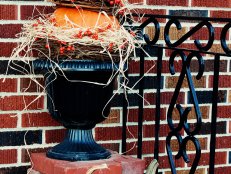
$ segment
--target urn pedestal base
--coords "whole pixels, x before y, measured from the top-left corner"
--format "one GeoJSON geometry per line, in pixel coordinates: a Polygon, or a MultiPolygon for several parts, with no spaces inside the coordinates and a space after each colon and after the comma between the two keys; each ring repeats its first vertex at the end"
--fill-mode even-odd
{"type": "Polygon", "coordinates": [[[92,134],[92,130],[68,129],[65,137],[63,141],[59,144],[53,147],[52,149],[47,152],[47,157],[64,160],[73,161],[83,161],[92,160],[105,159],[110,157],[111,153],[107,150],[95,142],[95,141],[92,134]]]}
{"type": "Polygon", "coordinates": [[[145,161],[140,159],[134,158],[129,156],[119,155],[118,153],[110,151],[112,155],[110,159],[95,160],[89,161],[79,161],[73,162],[61,160],[51,159],[47,157],[46,157],[45,153],[32,153],[32,156],[31,154],[33,165],[32,169],[33,170],[29,169],[30,173],[28,174],[91,174],[89,173],[96,174],[143,174],[145,169],[145,161]]]}

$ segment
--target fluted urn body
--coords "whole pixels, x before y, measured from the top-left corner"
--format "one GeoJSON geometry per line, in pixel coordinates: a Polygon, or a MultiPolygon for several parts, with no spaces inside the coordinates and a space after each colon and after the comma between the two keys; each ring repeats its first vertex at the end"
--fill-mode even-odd
{"type": "Polygon", "coordinates": [[[108,85],[107,83],[109,79],[115,72],[118,67],[110,62],[104,62],[92,60],[80,60],[60,61],[56,64],[49,61],[41,60],[37,60],[33,62],[34,69],[39,72],[43,72],[46,78],[48,109],[54,119],[63,124],[67,131],[64,141],[57,145],[47,152],[47,157],[58,159],[71,161],[104,159],[110,157],[110,152],[95,142],[95,141],[92,135],[92,128],[94,128],[96,124],[105,120],[110,112],[110,106],[109,101],[112,96],[115,77],[108,85]],[[54,73],[50,70],[52,69],[57,71],[54,73]]]}

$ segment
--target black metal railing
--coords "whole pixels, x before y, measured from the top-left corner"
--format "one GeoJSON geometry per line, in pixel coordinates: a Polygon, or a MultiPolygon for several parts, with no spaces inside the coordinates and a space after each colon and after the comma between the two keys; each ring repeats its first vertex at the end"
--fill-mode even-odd
{"type": "MultiPolygon", "coordinates": [[[[228,46],[227,41],[228,41],[227,37],[229,30],[231,27],[231,19],[219,18],[191,17],[160,15],[144,15],[145,21],[138,27],[135,28],[141,36],[145,43],[146,47],[155,47],[157,52],[157,76],[156,105],[156,112],[153,116],[155,123],[153,130],[155,133],[155,137],[154,158],[158,160],[159,156],[159,137],[160,123],[161,92],[162,77],[161,79],[163,51],[166,50],[171,50],[169,54],[169,73],[174,76],[175,70],[174,63],[177,56],[182,60],[181,69],[176,86],[167,111],[167,121],[170,131],[166,137],[166,147],[169,161],[172,173],[176,174],[176,168],[175,161],[173,157],[173,151],[171,148],[171,141],[174,136],[177,140],[180,148],[175,156],[176,159],[183,158],[187,164],[190,160],[187,151],[186,145],[190,140],[195,147],[195,156],[189,173],[191,174],[195,173],[201,157],[201,148],[197,136],[201,129],[203,122],[198,100],[198,96],[194,86],[194,83],[190,69],[191,65],[192,59],[196,59],[198,63],[198,67],[196,79],[198,80],[203,77],[204,69],[204,56],[208,55],[213,57],[214,64],[213,71],[212,104],[210,143],[209,173],[214,174],[216,141],[217,108],[218,98],[220,56],[231,57],[231,50],[228,46]],[[187,81],[191,103],[195,111],[195,122],[193,125],[188,123],[188,116],[192,108],[187,106],[183,106],[177,100],[185,77],[187,81]],[[170,40],[170,28],[175,27],[178,31],[182,29],[182,24],[186,21],[191,22],[194,26],[180,38],[174,41],[170,40]],[[196,33],[201,31],[202,29],[206,29],[208,37],[203,43],[198,39],[194,40],[193,46],[196,48],[186,48],[183,44],[196,33]],[[148,35],[144,33],[144,29],[151,24],[155,29],[153,35],[155,36],[150,40],[148,35]],[[219,44],[221,47],[220,51],[212,51],[215,39],[215,34],[220,35],[219,44]],[[180,117],[179,122],[177,123],[173,121],[173,111],[176,108],[180,117]],[[161,30],[160,23],[163,23],[163,18],[167,21],[164,25],[164,38],[162,41],[160,37],[161,30]],[[219,33],[215,33],[214,27],[215,23],[219,23],[223,25],[222,29],[219,33]],[[181,133],[182,131],[187,134],[183,136],[181,133]],[[160,39],[162,45],[159,44],[160,39]]],[[[138,138],[137,157],[142,158],[143,109],[143,99],[139,98],[138,107],[139,105],[138,126],[138,138]]],[[[127,107],[126,102],[124,102],[123,121],[122,153],[126,151],[126,127],[127,107]]],[[[144,76],[144,65],[145,59],[144,52],[140,51],[138,56],[140,60],[140,77],[144,76]]],[[[139,84],[139,95],[144,96],[144,84],[142,79],[139,84]]]]}

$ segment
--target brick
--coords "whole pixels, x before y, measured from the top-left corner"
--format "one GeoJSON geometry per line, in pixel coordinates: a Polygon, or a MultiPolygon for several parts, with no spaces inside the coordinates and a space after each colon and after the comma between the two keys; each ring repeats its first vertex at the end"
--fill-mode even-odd
{"type": "MultiPolygon", "coordinates": [[[[220,75],[219,78],[219,88],[229,88],[231,85],[231,77],[227,75],[220,75]]],[[[209,88],[212,88],[213,86],[213,76],[209,76],[209,88]]]]}
{"type": "MultiPolygon", "coordinates": [[[[152,73],[156,72],[156,61],[152,60],[145,60],[144,66],[144,70],[145,74],[147,72],[152,73]]],[[[140,71],[140,62],[135,60],[131,60],[129,63],[129,70],[128,68],[129,73],[139,73],[140,71]]]]}
{"type": "Polygon", "coordinates": [[[229,11],[221,11],[223,10],[215,11],[211,10],[210,13],[210,17],[217,18],[231,18],[231,12],[229,11]]]}
{"type": "MultiPolygon", "coordinates": [[[[99,141],[112,140],[121,140],[122,136],[122,128],[120,127],[96,127],[95,130],[95,138],[97,141],[101,140],[99,141]]],[[[128,126],[127,129],[127,138],[132,138],[134,137],[132,136],[137,137],[138,129],[138,127],[136,126],[128,126]]]]}
{"type": "MultiPolygon", "coordinates": [[[[140,84],[141,84],[141,79],[143,82],[143,88],[146,89],[156,89],[158,84],[157,77],[147,76],[142,77],[142,79],[138,76],[130,76],[128,77],[129,83],[126,85],[130,88],[135,89],[139,89],[140,84]],[[139,83],[137,83],[138,81],[139,83]]],[[[164,79],[162,75],[161,80],[160,88],[162,89],[163,87],[163,81],[164,79]]]]}
{"type": "MultiPolygon", "coordinates": [[[[208,174],[206,172],[206,168],[197,168],[194,174],[208,174]]],[[[178,170],[178,173],[181,174],[187,174],[191,172],[188,170],[178,170]]],[[[168,171],[166,172],[164,173],[166,174],[170,174],[172,173],[168,171]]]]}
{"type": "MultiPolygon", "coordinates": [[[[143,137],[154,137],[155,135],[155,126],[153,125],[144,125],[143,128],[143,137]]],[[[163,126],[161,123],[159,131],[159,137],[166,137],[170,131],[170,127],[169,129],[168,125],[164,124],[163,126]]]]}
{"type": "MultiPolygon", "coordinates": [[[[211,72],[212,71],[213,73],[214,69],[214,61],[212,60],[205,60],[204,62],[205,66],[205,70],[203,71],[207,72],[211,72]]],[[[227,60],[221,60],[220,63],[220,72],[227,72],[227,60]]],[[[198,72],[198,61],[194,60],[192,60],[191,65],[190,67],[192,72],[198,72]]]]}
{"type": "MultiPolygon", "coordinates": [[[[207,150],[207,143],[208,139],[206,138],[199,138],[198,140],[200,144],[201,150],[207,150]]],[[[172,151],[177,152],[179,151],[179,145],[178,141],[173,139],[171,142],[171,147],[172,151]]],[[[194,144],[190,141],[188,141],[186,148],[186,150],[187,152],[192,151],[196,152],[194,151],[196,150],[194,144]]]]}
{"type": "Polygon", "coordinates": [[[229,123],[229,133],[231,133],[231,120],[229,123]]]}
{"type": "MultiPolygon", "coordinates": [[[[156,118],[156,109],[152,108],[154,109],[150,108],[145,108],[143,114],[144,112],[144,121],[153,121],[150,119],[152,119],[156,118]],[[153,117],[154,115],[154,118],[153,117]]],[[[160,120],[165,120],[166,118],[166,109],[164,108],[160,108],[160,120]]]]}
{"type": "Polygon", "coordinates": [[[22,114],[22,127],[42,127],[57,126],[61,126],[61,124],[54,120],[50,114],[46,112],[41,112],[39,113],[30,113],[22,114]]]}
{"type": "Polygon", "coordinates": [[[103,124],[116,123],[120,123],[120,110],[118,109],[112,109],[111,108],[110,113],[106,120],[101,123],[103,124]]]}
{"type": "MultiPolygon", "coordinates": [[[[216,130],[217,134],[225,134],[226,132],[226,128],[227,126],[225,121],[220,121],[222,122],[217,122],[216,125],[216,130]]],[[[199,134],[203,135],[207,134],[211,134],[211,123],[209,122],[205,123],[202,123],[201,129],[199,134]]]]}
{"type": "Polygon", "coordinates": [[[127,64],[129,64],[128,67],[129,65],[128,73],[139,73],[140,67],[139,63],[141,62],[138,61],[132,60],[127,64]]]}
{"type": "MultiPolygon", "coordinates": [[[[143,113],[143,120],[146,121],[153,121],[155,120],[156,110],[155,108],[144,108],[143,113]]],[[[128,122],[138,122],[138,109],[129,109],[128,122]]],[[[161,108],[160,113],[161,113],[160,116],[160,120],[165,120],[166,118],[166,110],[165,108],[161,108]]]]}
{"type": "MultiPolygon", "coordinates": [[[[215,164],[226,164],[227,162],[227,153],[225,152],[216,152],[215,159],[215,164]]],[[[209,165],[209,153],[202,153],[201,156],[199,163],[198,167],[199,166],[202,166],[209,165]]],[[[189,159],[191,159],[191,160],[188,164],[187,162],[187,166],[191,166],[192,165],[192,159],[193,160],[195,155],[189,154],[188,157],[189,155],[189,159]]]]}
{"type": "MultiPolygon", "coordinates": [[[[209,33],[207,28],[201,28],[201,29],[191,36],[190,39],[193,40],[197,39],[202,40],[208,40],[209,36],[209,33]]],[[[214,39],[216,40],[220,40],[220,36],[222,29],[222,27],[215,27],[214,30],[214,39]]],[[[229,32],[226,37],[227,40],[229,37],[229,32]]]]}
{"type": "MultiPolygon", "coordinates": [[[[136,9],[134,10],[139,12],[138,13],[142,14],[157,15],[166,15],[167,13],[168,12],[164,9],[145,9],[141,8],[143,9],[136,9]]],[[[166,21],[164,20],[166,19],[160,19],[157,21],[162,22],[166,21]]],[[[147,19],[148,18],[144,18],[142,19],[147,19]]],[[[141,20],[143,21],[145,20],[141,20]]]]}
{"type": "Polygon", "coordinates": [[[27,171],[30,166],[21,166],[19,167],[10,167],[0,168],[0,173],[3,174],[23,174],[27,173],[27,171]]]}
{"type": "Polygon", "coordinates": [[[215,169],[215,173],[218,174],[231,173],[231,167],[227,166],[224,166],[220,167],[216,167],[215,169]]]}
{"type": "Polygon", "coordinates": [[[0,57],[9,57],[11,55],[12,51],[17,45],[16,43],[0,42],[0,48],[1,46],[0,53],[0,57]]]}
{"type": "Polygon", "coordinates": [[[231,2],[228,0],[217,1],[213,0],[202,0],[204,1],[198,0],[192,0],[192,6],[207,7],[221,7],[230,8],[231,6],[231,2]]]}
{"type": "Polygon", "coordinates": [[[221,137],[216,137],[216,149],[221,149],[230,148],[231,137],[229,136],[223,136],[221,137]]]}
{"type": "Polygon", "coordinates": [[[22,5],[20,11],[21,9],[21,19],[23,20],[27,20],[31,18],[36,18],[40,17],[40,14],[48,14],[53,12],[54,10],[54,8],[47,6],[36,6],[36,9],[34,6],[26,5],[22,5]]]}
{"type": "Polygon", "coordinates": [[[146,8],[142,9],[144,8],[140,9],[134,9],[137,11],[138,10],[139,12],[139,13],[144,14],[148,14],[151,15],[149,14],[154,15],[166,15],[166,10],[164,9],[144,9],[146,8]]]}
{"type": "Polygon", "coordinates": [[[222,46],[219,44],[213,44],[209,51],[216,53],[224,53],[222,46]]]}
{"type": "Polygon", "coordinates": [[[20,91],[23,92],[41,92],[45,90],[43,87],[40,87],[45,85],[44,83],[44,79],[42,78],[38,78],[31,80],[33,79],[27,78],[21,78],[20,81],[20,91]],[[37,84],[38,83],[40,84],[37,84]]]}
{"type": "Polygon", "coordinates": [[[208,17],[208,10],[170,10],[169,13],[169,15],[174,16],[180,16],[195,17],[208,17]]]}
{"type": "MultiPolygon", "coordinates": [[[[166,82],[165,85],[166,83],[166,88],[175,88],[177,83],[179,79],[179,77],[175,76],[169,76],[171,77],[166,77],[166,81],[164,82],[166,82]]],[[[193,75],[192,79],[194,83],[195,88],[205,88],[206,86],[206,77],[202,77],[201,79],[197,80],[195,75],[194,77],[193,75]]],[[[182,85],[181,88],[187,88],[189,87],[188,84],[187,78],[185,77],[182,85]]]]}
{"type": "Polygon", "coordinates": [[[141,5],[143,4],[143,0],[129,0],[127,1],[132,4],[135,3],[139,3],[137,4],[141,5]]]}
{"type": "MultiPolygon", "coordinates": [[[[214,69],[214,61],[212,60],[204,60],[205,67],[204,71],[206,72],[210,72],[212,71],[213,73],[214,69]]],[[[198,61],[193,59],[191,62],[190,68],[191,72],[198,72],[198,61]]],[[[171,72],[169,70],[169,62],[164,60],[162,62],[162,70],[161,68],[162,73],[167,73],[171,72]]],[[[178,60],[174,62],[174,66],[175,72],[181,72],[182,66],[182,61],[180,60],[178,60]]],[[[220,63],[220,72],[227,72],[227,60],[221,60],[220,63]]],[[[155,70],[154,72],[156,72],[155,70]]],[[[138,62],[137,63],[138,65],[138,62]]]]}
{"type": "MultiPolygon", "coordinates": [[[[187,29],[188,28],[184,27],[180,30],[178,30],[174,27],[171,27],[169,33],[170,39],[173,40],[177,40],[183,36],[183,35],[187,33],[187,29]]],[[[154,38],[155,34],[155,27],[151,26],[147,26],[145,29],[145,34],[147,34],[148,35],[150,39],[154,38]]],[[[164,27],[160,27],[160,33],[159,40],[164,40],[164,27]]]]}
{"type": "Polygon", "coordinates": [[[0,79],[0,92],[17,92],[17,79],[15,78],[5,78],[5,81],[4,79],[0,79]]]}
{"type": "Polygon", "coordinates": [[[27,145],[38,144],[42,144],[42,132],[41,130],[38,130],[34,131],[21,131],[13,132],[15,131],[4,132],[0,132],[0,146],[18,146],[26,144],[24,143],[26,142],[27,145]],[[25,142],[23,141],[25,140],[25,142]]]}
{"type": "Polygon", "coordinates": [[[35,99],[39,96],[9,96],[5,97],[1,97],[0,100],[0,110],[4,111],[15,110],[21,110],[25,109],[32,110],[43,109],[44,105],[44,97],[42,96],[37,99],[35,99]]]}
{"type": "MultiPolygon", "coordinates": [[[[143,128],[143,136],[146,137],[154,137],[155,130],[155,126],[153,125],[144,125],[143,128]]],[[[202,123],[200,133],[199,131],[199,135],[206,135],[211,133],[211,123],[209,122],[205,123],[202,123]]],[[[159,136],[161,137],[165,137],[169,134],[170,130],[169,126],[166,124],[161,124],[160,127],[159,132],[159,136]]],[[[220,121],[222,122],[217,122],[217,134],[225,134],[226,132],[226,122],[224,121],[220,121]]],[[[194,130],[195,127],[195,123],[190,123],[190,131],[194,130]]],[[[182,129],[180,132],[181,136],[182,135],[184,134],[182,129]]],[[[177,124],[175,124],[174,127],[177,127],[177,124]]]]}
{"type": "Polygon", "coordinates": [[[57,130],[47,130],[45,134],[46,139],[46,143],[58,143],[62,141],[63,141],[65,134],[66,130],[64,129],[59,129],[57,130]]]}
{"type": "Polygon", "coordinates": [[[104,148],[112,150],[113,151],[119,152],[120,150],[120,144],[118,143],[104,143],[99,145],[102,145],[104,148]]]}
{"type": "Polygon", "coordinates": [[[228,101],[230,104],[231,100],[231,91],[229,91],[228,101]]]}
{"type": "Polygon", "coordinates": [[[32,153],[43,153],[47,152],[49,148],[43,148],[29,149],[24,149],[24,147],[21,151],[21,162],[24,163],[31,162],[31,158],[30,158],[32,153]]]}
{"type": "MultiPolygon", "coordinates": [[[[145,93],[144,95],[144,99],[147,100],[143,103],[146,105],[155,105],[156,103],[156,94],[150,93],[145,93]],[[148,101],[149,103],[149,104],[147,103],[148,101]]],[[[162,92],[161,95],[161,104],[170,104],[171,99],[173,95],[173,92],[162,92]]],[[[177,98],[177,103],[185,104],[184,103],[184,93],[179,93],[178,100],[177,98]]]]}
{"type": "MultiPolygon", "coordinates": [[[[169,61],[162,61],[162,71],[161,69],[162,73],[170,73],[169,66],[169,61]]],[[[182,61],[180,60],[178,60],[174,62],[174,66],[175,72],[181,72],[182,66],[182,61]]]]}
{"type": "Polygon", "coordinates": [[[17,12],[18,14],[17,6],[15,5],[0,5],[0,20],[17,20],[17,15],[18,17],[17,12]]]}
{"type": "MultiPolygon", "coordinates": [[[[143,155],[148,154],[154,154],[154,145],[155,141],[142,141],[142,153],[143,155]]],[[[137,149],[138,147],[137,142],[129,142],[131,143],[127,143],[127,149],[125,150],[129,151],[125,154],[128,155],[137,155],[137,149]]],[[[161,141],[160,139],[159,144],[159,153],[165,153],[165,141],[161,141]]]]}
{"type": "MultiPolygon", "coordinates": [[[[185,43],[187,42],[183,43],[178,46],[175,47],[178,48],[190,50],[198,50],[198,49],[195,44],[191,43],[185,43]]],[[[165,51],[167,56],[170,56],[173,52],[173,50],[172,49],[168,49],[165,51]]],[[[183,52],[187,55],[191,52],[189,51],[188,51],[183,52]]],[[[170,41],[173,43],[174,43],[174,41],[170,41]]],[[[201,55],[203,55],[202,53],[201,55]]]]}
{"type": "MultiPolygon", "coordinates": [[[[200,106],[200,110],[202,117],[202,119],[208,119],[209,117],[210,111],[210,107],[208,106],[200,106]]],[[[193,107],[191,107],[191,111],[189,113],[187,117],[189,121],[191,119],[196,119],[196,117],[195,108],[193,107]]],[[[172,119],[174,120],[178,120],[180,119],[179,112],[177,109],[178,108],[174,108],[172,115],[172,119]]]]}
{"type": "Polygon", "coordinates": [[[21,31],[21,30],[22,25],[20,24],[2,24],[1,26],[0,24],[0,29],[1,33],[0,34],[0,38],[16,38],[16,36],[15,35],[21,31]]]}
{"type": "MultiPolygon", "coordinates": [[[[148,35],[150,41],[151,40],[154,38],[154,37],[156,33],[155,27],[153,26],[148,26],[144,28],[145,34],[148,35]]],[[[164,40],[163,33],[163,27],[161,27],[160,32],[159,39],[157,40],[164,40]]]]}
{"type": "Polygon", "coordinates": [[[158,5],[173,6],[188,6],[188,1],[186,0],[177,0],[173,1],[165,0],[147,0],[147,4],[150,5],[158,5]]]}
{"type": "MultiPolygon", "coordinates": [[[[212,99],[213,93],[212,91],[196,91],[196,93],[198,101],[199,104],[206,103],[212,103],[212,99]]],[[[227,95],[227,91],[223,90],[219,90],[221,91],[218,91],[218,101],[219,103],[223,103],[226,102],[227,95]]],[[[192,104],[192,97],[190,93],[188,91],[188,103],[192,104]]]]}
{"type": "Polygon", "coordinates": [[[17,150],[15,149],[11,149],[9,150],[0,150],[0,156],[2,156],[2,158],[0,160],[0,164],[6,164],[17,163],[17,150]]]}
{"type": "MultiPolygon", "coordinates": [[[[131,12],[135,13],[139,12],[137,13],[142,14],[157,15],[166,15],[166,13],[167,13],[165,9],[145,9],[141,8],[143,9],[132,9],[131,12]]],[[[134,18],[134,21],[141,23],[147,20],[149,18],[145,17],[141,17],[143,18],[134,18]]],[[[157,21],[160,22],[164,22],[167,20],[163,18],[158,18],[157,21]]]]}
{"type": "Polygon", "coordinates": [[[230,116],[231,106],[218,106],[217,109],[218,109],[217,112],[217,118],[230,118],[230,116]]]}
{"type": "Polygon", "coordinates": [[[16,114],[0,114],[0,128],[15,128],[17,127],[17,123],[18,117],[17,118],[16,114]]]}
{"type": "MultiPolygon", "coordinates": [[[[195,44],[188,43],[184,43],[176,47],[178,48],[192,50],[192,51],[194,50],[199,51],[197,47],[196,48],[195,44]]],[[[210,47],[209,52],[218,53],[224,53],[223,49],[222,49],[221,45],[217,44],[213,44],[211,48],[210,47]]],[[[170,49],[168,50],[166,50],[166,55],[170,56],[173,51],[170,49]]],[[[184,52],[187,56],[188,54],[188,53],[192,52],[190,51],[186,51],[184,52]]],[[[201,56],[205,56],[205,54],[201,53],[201,56]]],[[[192,68],[192,63],[191,66],[192,68]]]]}

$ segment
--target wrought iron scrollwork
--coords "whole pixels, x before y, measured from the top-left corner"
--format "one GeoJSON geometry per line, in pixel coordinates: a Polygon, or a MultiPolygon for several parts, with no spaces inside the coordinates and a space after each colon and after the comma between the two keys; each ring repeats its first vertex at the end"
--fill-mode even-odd
{"type": "Polygon", "coordinates": [[[143,37],[145,41],[148,45],[152,45],[156,44],[157,40],[158,41],[160,33],[160,25],[158,21],[157,20],[157,19],[150,17],[150,18],[145,21],[145,22],[141,24],[139,28],[143,29],[150,24],[153,23],[155,28],[155,34],[153,39],[151,41],[148,35],[146,34],[143,35],[143,37]]]}
{"type": "MultiPolygon", "coordinates": [[[[160,50],[166,49],[174,51],[170,54],[169,65],[170,72],[173,76],[175,72],[174,62],[176,57],[181,57],[182,61],[181,71],[168,109],[167,120],[170,131],[166,139],[166,146],[171,169],[173,174],[176,174],[176,168],[171,147],[172,139],[175,137],[179,145],[178,153],[175,156],[176,159],[182,158],[187,163],[191,162],[188,156],[186,146],[189,141],[195,146],[196,153],[192,163],[190,174],[195,173],[197,167],[201,156],[201,149],[200,144],[196,136],[200,131],[202,124],[202,117],[191,73],[190,67],[192,59],[196,58],[199,65],[198,73],[195,79],[199,80],[202,76],[204,71],[204,62],[201,54],[212,55],[214,56],[214,71],[213,98],[211,126],[216,127],[217,108],[218,98],[217,100],[219,74],[220,56],[231,56],[231,48],[227,42],[227,38],[229,31],[231,28],[231,19],[222,18],[196,17],[161,15],[145,15],[143,16],[149,18],[137,28],[143,38],[147,45],[156,47],[160,50]],[[192,127],[189,123],[189,114],[191,110],[191,107],[184,107],[179,103],[177,103],[182,85],[185,78],[187,79],[188,86],[192,104],[195,111],[195,122],[192,127]],[[171,34],[170,29],[175,27],[178,33],[182,28],[184,20],[193,22],[194,26],[189,29],[183,36],[176,40],[171,40],[171,34]],[[225,22],[221,32],[216,29],[216,35],[220,35],[220,44],[223,50],[217,49],[213,49],[213,46],[219,46],[217,41],[214,45],[215,34],[213,22],[225,22]],[[183,46],[193,36],[199,32],[203,32],[203,35],[209,36],[205,39],[197,38],[194,41],[195,48],[187,48],[183,46]],[[154,36],[151,40],[147,34],[143,33],[144,28],[154,25],[155,31],[150,34],[154,36]],[[166,19],[168,20],[164,27],[164,40],[160,38],[160,23],[162,23],[161,19],[166,19]],[[173,120],[173,115],[175,107],[180,117],[177,125],[173,120]],[[185,136],[180,135],[181,131],[185,131],[186,132],[185,136]],[[164,44],[159,45],[160,40],[164,44]]],[[[216,134],[216,128],[211,130],[210,156],[209,173],[214,174],[216,134]]],[[[160,95],[160,87],[157,90],[157,96],[160,95]]],[[[162,55],[158,56],[157,60],[162,60],[162,55]]],[[[158,132],[155,135],[155,140],[158,140],[158,132]]],[[[157,132],[159,129],[158,122],[156,122],[157,132]]],[[[156,119],[160,115],[156,114],[156,119]]],[[[161,103],[159,98],[159,102],[157,105],[161,103]]],[[[158,153],[154,156],[158,157],[158,153]]],[[[160,74],[161,76],[161,70],[159,70],[160,74]]]]}
{"type": "Polygon", "coordinates": [[[199,133],[202,123],[202,118],[193,82],[190,69],[190,66],[192,58],[197,58],[199,66],[198,73],[196,77],[198,80],[202,77],[204,70],[204,62],[202,56],[196,52],[191,52],[187,57],[183,51],[177,50],[172,53],[170,57],[169,68],[172,75],[175,74],[174,65],[174,60],[176,56],[180,56],[182,60],[182,67],[181,71],[175,90],[168,109],[167,118],[168,124],[171,131],[168,135],[166,141],[166,146],[170,164],[171,166],[172,173],[176,174],[176,171],[173,157],[171,147],[171,140],[174,135],[176,137],[179,144],[179,150],[176,156],[176,160],[183,156],[184,161],[187,163],[190,161],[186,152],[186,146],[188,141],[192,141],[195,147],[196,151],[195,157],[189,174],[193,174],[195,171],[199,162],[201,154],[201,150],[199,142],[194,136],[199,133]],[[190,126],[187,122],[189,112],[192,111],[190,107],[183,108],[180,104],[177,104],[177,99],[179,95],[181,87],[183,83],[185,76],[186,76],[188,83],[192,100],[193,105],[195,109],[196,119],[195,127],[190,131],[190,126]],[[179,124],[176,127],[173,122],[173,112],[175,104],[180,116],[179,124]],[[179,132],[183,129],[187,134],[187,135],[184,139],[179,132]]]}
{"type": "Polygon", "coordinates": [[[226,54],[231,54],[231,50],[228,46],[226,41],[226,37],[228,32],[231,27],[231,22],[227,24],[223,27],[221,34],[220,41],[221,39],[221,45],[223,49],[226,54]]]}
{"type": "Polygon", "coordinates": [[[197,39],[194,41],[195,45],[198,49],[198,50],[203,51],[208,51],[211,47],[213,45],[214,39],[214,29],[210,22],[206,21],[203,21],[199,23],[184,35],[175,42],[173,44],[170,40],[169,32],[172,25],[175,24],[177,30],[181,30],[182,28],[182,26],[179,20],[174,18],[170,20],[166,24],[164,32],[165,43],[166,43],[168,47],[176,47],[180,45],[195,33],[205,26],[207,27],[208,31],[208,36],[209,36],[207,44],[203,46],[202,45],[198,39],[197,39]]]}

